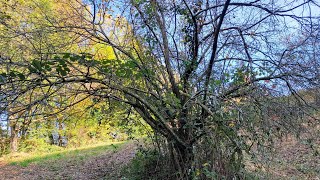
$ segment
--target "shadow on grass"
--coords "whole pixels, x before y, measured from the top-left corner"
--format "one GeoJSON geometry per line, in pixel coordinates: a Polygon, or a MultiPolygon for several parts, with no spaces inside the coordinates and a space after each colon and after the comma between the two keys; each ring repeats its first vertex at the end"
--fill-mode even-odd
{"type": "Polygon", "coordinates": [[[104,153],[104,152],[114,150],[112,151],[116,151],[126,142],[111,142],[113,143],[109,143],[101,145],[85,147],[81,147],[76,149],[68,149],[61,151],[45,154],[34,154],[30,156],[14,158],[10,159],[9,162],[10,165],[19,165],[23,167],[27,167],[29,164],[34,163],[38,164],[45,163],[52,160],[62,160],[60,159],[66,160],[70,159],[71,160],[75,160],[82,161],[88,158],[104,153]]]}

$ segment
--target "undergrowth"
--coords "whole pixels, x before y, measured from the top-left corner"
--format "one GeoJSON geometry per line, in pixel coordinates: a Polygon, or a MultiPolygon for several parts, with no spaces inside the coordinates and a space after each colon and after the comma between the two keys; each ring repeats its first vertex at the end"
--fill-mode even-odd
{"type": "Polygon", "coordinates": [[[135,156],[128,165],[125,166],[122,170],[121,174],[124,174],[123,180],[154,180],[171,179],[175,179],[175,173],[174,169],[171,168],[169,157],[167,155],[159,153],[160,152],[152,148],[147,148],[140,146],[135,156]]]}

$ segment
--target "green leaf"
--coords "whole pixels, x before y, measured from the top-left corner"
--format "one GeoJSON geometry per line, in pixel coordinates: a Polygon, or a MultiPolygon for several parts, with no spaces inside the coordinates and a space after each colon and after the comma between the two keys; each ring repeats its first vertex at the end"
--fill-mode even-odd
{"type": "Polygon", "coordinates": [[[67,74],[67,72],[66,71],[61,69],[60,73],[62,76],[66,76],[67,74]]]}
{"type": "Polygon", "coordinates": [[[124,77],[126,75],[126,71],[123,69],[120,69],[116,70],[115,74],[120,77],[124,77]]]}
{"type": "Polygon", "coordinates": [[[65,53],[63,57],[65,59],[69,59],[71,56],[71,54],[69,53],[65,53]]]}
{"type": "Polygon", "coordinates": [[[112,61],[107,59],[108,60],[102,60],[101,63],[105,65],[109,65],[113,62],[112,61]]]}
{"type": "Polygon", "coordinates": [[[135,73],[135,78],[138,79],[142,78],[143,77],[143,73],[139,72],[136,74],[135,73]]]}
{"type": "Polygon", "coordinates": [[[84,54],[85,56],[85,58],[90,59],[94,58],[93,57],[93,56],[94,55],[88,53],[84,54]]]}
{"type": "Polygon", "coordinates": [[[67,72],[70,72],[70,69],[67,67],[66,67],[63,69],[67,72]]]}
{"type": "Polygon", "coordinates": [[[44,66],[47,71],[51,71],[52,69],[50,65],[47,64],[44,66]]]}
{"type": "Polygon", "coordinates": [[[25,78],[24,74],[20,73],[17,74],[20,80],[25,80],[25,78]]]}
{"type": "Polygon", "coordinates": [[[11,71],[9,74],[11,78],[12,76],[12,78],[16,77],[16,76],[15,72],[11,71]]]}
{"type": "Polygon", "coordinates": [[[29,66],[28,68],[31,74],[32,73],[36,73],[37,71],[37,69],[33,68],[35,67],[29,66]]]}
{"type": "Polygon", "coordinates": [[[125,66],[132,69],[136,67],[136,63],[133,61],[127,61],[125,64],[125,66]]]}
{"type": "Polygon", "coordinates": [[[222,82],[221,80],[216,80],[215,79],[214,84],[219,86],[220,84],[221,86],[222,82]]]}
{"type": "Polygon", "coordinates": [[[62,69],[61,66],[57,66],[56,68],[56,72],[59,74],[62,74],[60,73],[62,69]]]}
{"type": "Polygon", "coordinates": [[[0,76],[0,82],[5,82],[6,77],[7,77],[6,73],[1,73],[0,76]]]}
{"type": "Polygon", "coordinates": [[[71,61],[74,62],[76,61],[81,57],[77,55],[72,55],[70,58],[71,61]]]}
{"type": "Polygon", "coordinates": [[[49,65],[54,65],[55,63],[51,61],[47,61],[46,64],[49,65]]]}
{"type": "Polygon", "coordinates": [[[65,66],[66,64],[65,60],[63,59],[58,59],[59,64],[65,66]]]}
{"type": "Polygon", "coordinates": [[[57,66],[56,69],[57,73],[61,75],[62,76],[66,76],[69,71],[70,73],[70,69],[67,67],[65,67],[61,65],[57,66]]]}
{"type": "Polygon", "coordinates": [[[33,67],[37,70],[41,71],[42,69],[41,62],[37,60],[33,60],[31,64],[32,64],[33,67]]]}
{"type": "Polygon", "coordinates": [[[0,76],[5,77],[8,75],[5,73],[1,73],[0,76]]]}
{"type": "Polygon", "coordinates": [[[108,73],[113,72],[110,70],[112,69],[106,66],[104,66],[103,65],[102,70],[104,73],[108,73]]]}

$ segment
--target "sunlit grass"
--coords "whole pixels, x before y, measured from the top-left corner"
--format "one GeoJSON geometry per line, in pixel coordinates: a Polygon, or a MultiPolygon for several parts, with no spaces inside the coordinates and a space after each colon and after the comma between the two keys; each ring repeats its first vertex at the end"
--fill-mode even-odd
{"type": "Polygon", "coordinates": [[[96,156],[103,153],[104,152],[112,150],[116,150],[126,142],[108,142],[106,143],[96,144],[94,145],[81,147],[77,148],[73,148],[65,149],[60,151],[48,153],[33,152],[31,153],[20,153],[10,154],[2,158],[2,160],[6,163],[13,165],[19,165],[25,167],[29,165],[30,163],[34,163],[38,164],[45,163],[51,160],[55,160],[62,159],[66,160],[71,159],[75,161],[82,161],[90,157],[96,156]]]}

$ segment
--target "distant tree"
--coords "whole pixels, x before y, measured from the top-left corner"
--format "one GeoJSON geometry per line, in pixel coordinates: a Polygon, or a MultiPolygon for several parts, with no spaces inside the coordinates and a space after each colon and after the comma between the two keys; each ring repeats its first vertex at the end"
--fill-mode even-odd
{"type": "MultiPolygon", "coordinates": [[[[296,114],[308,104],[296,91],[309,88],[319,88],[319,62],[317,49],[319,42],[319,4],[314,1],[252,1],[248,2],[236,1],[186,0],[166,1],[149,0],[97,1],[91,0],[74,2],[60,1],[66,9],[60,13],[67,13],[71,18],[67,20],[50,21],[48,26],[64,32],[72,32],[82,40],[82,45],[86,46],[90,42],[96,42],[112,48],[114,59],[95,59],[93,54],[66,53],[54,56],[49,56],[45,59],[21,63],[23,78],[4,70],[1,86],[3,92],[15,91],[23,93],[42,88],[41,94],[33,97],[26,107],[32,107],[44,101],[49,101],[51,96],[61,89],[56,87],[68,86],[68,95],[86,94],[102,100],[113,99],[130,105],[151,127],[156,132],[166,138],[170,157],[180,179],[187,179],[192,177],[209,178],[219,177],[234,178],[239,177],[242,165],[243,150],[248,151],[255,145],[266,145],[272,134],[277,117],[272,118],[273,111],[281,110],[284,119],[279,127],[286,127],[289,131],[296,119],[296,114]],[[277,97],[284,97],[289,95],[294,96],[296,104],[280,102],[277,97]],[[82,21],[73,21],[74,17],[82,21]]],[[[1,61],[3,65],[10,61],[1,61]]]]}
{"type": "MultiPolygon", "coordinates": [[[[25,75],[27,75],[25,69],[20,67],[23,63],[31,63],[32,60],[36,59],[40,61],[43,59],[47,59],[51,54],[63,51],[68,51],[76,38],[76,37],[68,36],[68,33],[60,31],[50,28],[48,24],[49,18],[53,19],[58,13],[53,10],[56,4],[50,1],[12,1],[0,0],[0,59],[1,63],[6,62],[5,66],[2,64],[0,68],[2,72],[11,72],[11,75],[21,78],[20,80],[25,80],[25,75]],[[45,17],[41,14],[42,11],[47,12],[45,17]]],[[[8,116],[6,124],[9,128],[10,138],[11,151],[18,151],[18,139],[26,134],[29,125],[30,125],[33,114],[40,110],[39,105],[44,102],[38,102],[38,105],[31,106],[26,105],[32,101],[29,96],[37,96],[39,89],[34,89],[31,91],[18,91],[20,90],[12,85],[10,91],[5,91],[2,87],[0,95],[1,102],[8,106],[1,110],[1,115],[3,111],[8,116]]],[[[2,73],[0,81],[4,82],[6,78],[2,73]]],[[[21,86],[20,82],[15,85],[21,86]]]]}

